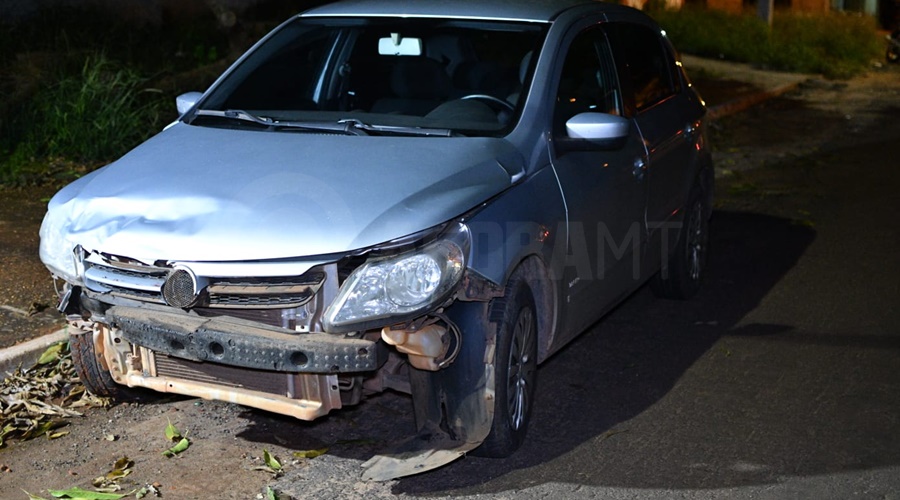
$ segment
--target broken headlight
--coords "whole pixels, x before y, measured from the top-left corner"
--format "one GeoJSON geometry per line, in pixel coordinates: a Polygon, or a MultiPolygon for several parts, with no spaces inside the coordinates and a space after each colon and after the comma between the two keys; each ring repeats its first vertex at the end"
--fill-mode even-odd
{"type": "Polygon", "coordinates": [[[419,248],[393,256],[369,260],[354,271],[343,284],[337,297],[325,313],[325,330],[335,332],[350,331],[378,327],[415,318],[442,304],[455,289],[463,275],[469,244],[469,229],[461,223],[452,227],[435,240],[419,248]]]}

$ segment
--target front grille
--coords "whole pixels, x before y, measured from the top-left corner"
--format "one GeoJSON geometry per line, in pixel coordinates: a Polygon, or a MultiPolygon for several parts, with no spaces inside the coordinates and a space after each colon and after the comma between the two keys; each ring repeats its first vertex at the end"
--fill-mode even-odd
{"type": "Polygon", "coordinates": [[[280,308],[295,307],[307,303],[315,294],[326,278],[323,272],[310,271],[299,277],[231,278],[215,278],[208,287],[210,307],[233,308],[280,308]]]}
{"type": "Polygon", "coordinates": [[[325,274],[318,267],[299,276],[289,276],[246,278],[197,277],[206,286],[201,290],[194,290],[193,281],[189,273],[180,268],[175,270],[167,266],[156,266],[139,263],[129,259],[117,258],[93,253],[84,259],[85,271],[84,276],[85,286],[93,292],[106,293],[140,301],[167,304],[180,308],[191,307],[243,309],[284,309],[302,306],[311,300],[325,281],[325,274]]]}

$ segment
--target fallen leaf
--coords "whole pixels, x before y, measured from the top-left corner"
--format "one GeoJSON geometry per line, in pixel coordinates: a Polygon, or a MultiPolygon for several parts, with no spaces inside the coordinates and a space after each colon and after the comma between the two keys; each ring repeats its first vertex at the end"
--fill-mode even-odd
{"type": "Polygon", "coordinates": [[[132,468],[134,465],[134,461],[127,456],[123,456],[116,461],[113,466],[113,470],[124,470],[132,468]]]}
{"type": "Polygon", "coordinates": [[[60,355],[62,351],[64,346],[64,342],[58,342],[50,346],[44,351],[40,357],[37,362],[38,365],[45,365],[60,359],[60,355]]]}
{"type": "Polygon", "coordinates": [[[53,497],[66,499],[91,500],[118,500],[126,496],[126,494],[98,492],[86,490],[76,487],[65,490],[48,490],[53,497]]]}
{"type": "Polygon", "coordinates": [[[282,469],[282,465],[274,456],[270,454],[268,450],[264,449],[263,457],[265,464],[273,470],[278,471],[282,469]]]}
{"type": "Polygon", "coordinates": [[[53,432],[47,433],[48,439],[51,439],[50,440],[59,438],[69,434],[69,431],[61,431],[59,432],[53,432]]]}
{"type": "Polygon", "coordinates": [[[63,419],[83,415],[72,409],[79,406],[108,406],[108,401],[100,398],[85,399],[87,395],[74,370],[67,342],[50,345],[41,357],[41,363],[27,369],[17,369],[0,383],[0,447],[7,445],[11,439],[29,440],[44,435],[51,439],[61,438],[66,435],[67,431],[53,432],[57,428],[67,425],[63,419]]]}
{"type": "Polygon", "coordinates": [[[170,441],[179,441],[182,437],[180,431],[167,419],[168,423],[165,429],[165,434],[166,438],[170,441]]]}
{"type": "Polygon", "coordinates": [[[327,453],[328,448],[323,448],[319,449],[312,450],[296,451],[292,453],[293,457],[298,458],[304,458],[311,459],[327,453]]]}
{"type": "Polygon", "coordinates": [[[122,487],[117,483],[111,483],[105,486],[95,487],[95,490],[99,492],[110,493],[121,491],[122,487]]]}
{"type": "Polygon", "coordinates": [[[187,438],[181,438],[181,440],[174,446],[163,452],[162,454],[168,458],[174,457],[179,454],[188,449],[190,443],[187,438]]]}

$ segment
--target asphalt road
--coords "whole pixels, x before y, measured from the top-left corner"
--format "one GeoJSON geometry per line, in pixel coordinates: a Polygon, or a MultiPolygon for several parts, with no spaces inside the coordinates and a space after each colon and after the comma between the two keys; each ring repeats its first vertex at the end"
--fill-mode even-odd
{"type": "MultiPolygon", "coordinates": [[[[468,457],[428,474],[377,484],[359,482],[359,464],[371,455],[373,443],[406,435],[412,426],[405,397],[389,393],[311,425],[218,403],[171,399],[145,407],[127,406],[91,412],[72,426],[70,435],[58,440],[14,443],[0,457],[14,472],[0,474],[0,495],[77,483],[104,472],[101,465],[125,452],[138,462],[136,476],[162,481],[167,498],[250,498],[236,484],[254,482],[246,491],[259,491],[265,483],[294,498],[455,497],[536,499],[541,498],[771,498],[900,499],[900,228],[895,219],[900,210],[900,104],[878,107],[867,127],[841,134],[812,154],[789,155],[766,166],[720,179],[718,203],[713,219],[709,275],[700,296],[685,302],[657,300],[644,288],[540,368],[536,411],[525,447],[505,461],[468,457]],[[271,481],[263,473],[250,471],[248,454],[267,448],[281,454],[331,444],[327,455],[288,468],[284,477],[271,481]],[[180,462],[161,459],[154,440],[170,416],[191,429],[195,443],[180,462]],[[183,493],[192,481],[203,485],[203,495],[183,493]],[[108,432],[119,436],[114,443],[97,440],[108,432]]],[[[780,98],[754,112],[722,124],[718,139],[725,147],[791,139],[787,130],[829,125],[848,118],[780,98]]]]}

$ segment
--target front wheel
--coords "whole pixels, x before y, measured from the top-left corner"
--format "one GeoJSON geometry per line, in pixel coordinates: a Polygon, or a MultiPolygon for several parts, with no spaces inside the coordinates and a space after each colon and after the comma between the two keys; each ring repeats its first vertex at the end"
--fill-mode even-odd
{"type": "Polygon", "coordinates": [[[896,63],[900,62],[900,50],[896,47],[892,46],[887,49],[886,58],[887,62],[892,63],[896,63]]]}
{"type": "Polygon", "coordinates": [[[121,402],[137,401],[147,399],[144,391],[117,384],[112,378],[100,359],[100,353],[96,350],[92,331],[69,325],[69,342],[73,365],[76,372],[87,391],[97,396],[106,397],[121,402]]]}
{"type": "Polygon", "coordinates": [[[501,458],[509,456],[519,448],[524,441],[531,414],[535,392],[537,361],[537,323],[534,300],[530,289],[524,279],[514,274],[507,289],[507,294],[497,306],[503,307],[503,318],[499,325],[494,363],[495,373],[495,393],[493,423],[488,437],[475,453],[482,456],[501,458]]]}
{"type": "Polygon", "coordinates": [[[900,29],[892,33],[888,38],[888,46],[886,54],[886,58],[887,62],[892,63],[896,63],[900,62],[900,29]]]}

